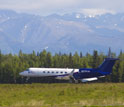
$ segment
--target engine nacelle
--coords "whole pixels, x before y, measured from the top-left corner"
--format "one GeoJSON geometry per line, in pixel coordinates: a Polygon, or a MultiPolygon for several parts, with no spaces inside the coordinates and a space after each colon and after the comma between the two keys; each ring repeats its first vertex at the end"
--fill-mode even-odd
{"type": "Polygon", "coordinates": [[[95,77],[93,78],[87,78],[81,79],[81,82],[88,82],[97,80],[99,79],[95,77]]]}

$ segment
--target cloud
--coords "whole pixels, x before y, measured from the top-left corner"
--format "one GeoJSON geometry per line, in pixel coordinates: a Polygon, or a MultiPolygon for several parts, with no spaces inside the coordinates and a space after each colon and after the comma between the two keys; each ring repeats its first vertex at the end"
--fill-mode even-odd
{"type": "Polygon", "coordinates": [[[15,9],[13,8],[18,9],[23,9],[21,10],[25,9],[23,10],[27,9],[31,10],[29,9],[38,9],[42,8],[47,9],[45,8],[49,9],[54,8],[58,9],[56,8],[68,7],[69,5],[69,7],[79,3],[76,1],[78,0],[10,0],[12,1],[8,0],[3,0],[5,1],[0,1],[0,8],[11,8],[15,9]]]}
{"type": "Polygon", "coordinates": [[[4,1],[0,1],[0,9],[10,9],[15,10],[19,12],[37,12],[35,13],[39,12],[43,13],[47,12],[45,13],[55,12],[59,12],[59,11],[61,12],[67,9],[67,11],[70,7],[70,9],[74,7],[75,5],[77,6],[79,2],[76,1],[78,0],[2,0],[4,1]]]}
{"type": "Polygon", "coordinates": [[[80,1],[80,7],[83,8],[88,8],[93,9],[91,8],[95,9],[93,8],[100,9],[111,10],[119,12],[123,11],[124,13],[124,8],[123,3],[124,5],[124,0],[84,0],[80,1]]]}
{"type": "Polygon", "coordinates": [[[86,12],[91,14],[93,12],[95,14],[99,13],[112,12],[124,12],[124,8],[123,3],[124,5],[124,0],[0,0],[0,9],[10,9],[21,12],[27,12],[41,14],[58,12],[63,13],[61,12],[65,13],[68,12],[79,11],[79,10],[85,13],[87,13],[86,12]]]}
{"type": "Polygon", "coordinates": [[[111,10],[101,9],[79,9],[79,11],[77,12],[82,13],[87,16],[89,15],[92,16],[100,15],[108,13],[115,14],[116,12],[111,10]]]}

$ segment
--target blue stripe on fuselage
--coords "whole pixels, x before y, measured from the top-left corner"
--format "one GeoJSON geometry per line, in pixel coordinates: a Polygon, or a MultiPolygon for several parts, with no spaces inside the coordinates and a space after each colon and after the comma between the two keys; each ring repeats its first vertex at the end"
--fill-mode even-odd
{"type": "Polygon", "coordinates": [[[69,76],[69,74],[64,74],[62,75],[57,75],[45,76],[48,77],[60,77],[69,76]]]}
{"type": "Polygon", "coordinates": [[[86,78],[90,78],[102,76],[110,74],[110,72],[103,72],[98,69],[82,68],[84,69],[79,69],[79,72],[74,73],[73,75],[75,79],[81,79],[86,78]]]}

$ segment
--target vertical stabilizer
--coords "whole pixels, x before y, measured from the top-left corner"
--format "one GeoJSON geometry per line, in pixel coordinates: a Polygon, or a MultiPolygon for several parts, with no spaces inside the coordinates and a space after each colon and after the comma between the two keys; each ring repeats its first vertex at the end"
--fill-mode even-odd
{"type": "Polygon", "coordinates": [[[112,72],[112,68],[114,65],[116,61],[116,60],[120,60],[117,58],[106,58],[104,61],[98,68],[100,71],[105,72],[111,73],[112,72]]]}

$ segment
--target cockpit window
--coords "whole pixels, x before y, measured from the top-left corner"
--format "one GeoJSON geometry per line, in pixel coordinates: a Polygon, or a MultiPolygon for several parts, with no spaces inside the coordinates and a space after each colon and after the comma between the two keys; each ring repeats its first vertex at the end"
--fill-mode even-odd
{"type": "Polygon", "coordinates": [[[29,71],[29,69],[26,69],[26,71],[29,71]]]}

